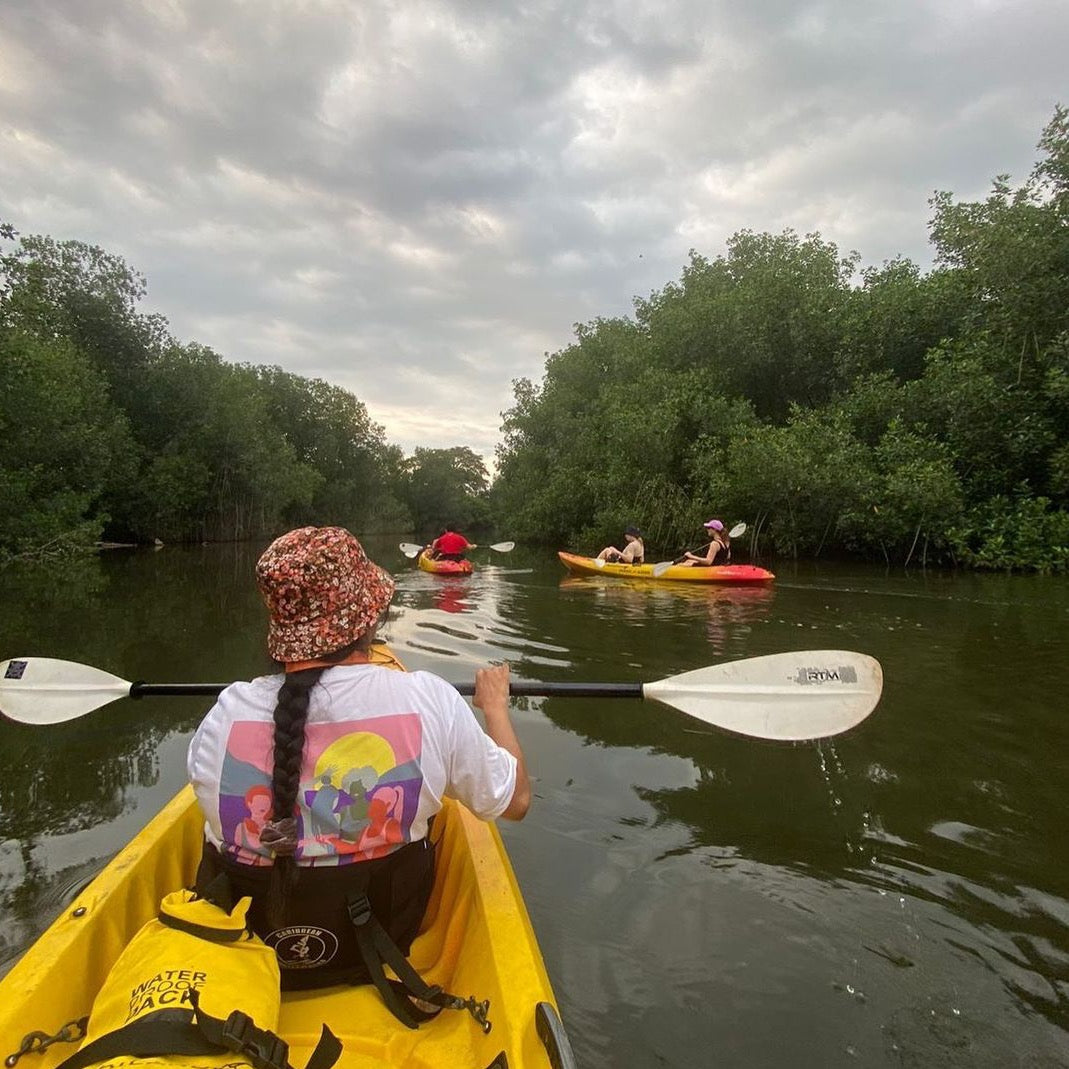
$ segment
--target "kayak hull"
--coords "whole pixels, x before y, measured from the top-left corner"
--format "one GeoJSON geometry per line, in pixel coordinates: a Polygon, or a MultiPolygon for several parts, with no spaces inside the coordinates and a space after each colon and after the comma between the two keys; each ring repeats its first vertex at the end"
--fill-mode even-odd
{"type": "Polygon", "coordinates": [[[447,575],[470,575],[473,570],[472,562],[468,560],[455,561],[451,560],[440,560],[429,558],[425,555],[421,555],[418,559],[418,567],[423,571],[434,574],[447,575]]]}
{"type": "MultiPolygon", "coordinates": [[[[344,1044],[337,1069],[361,1069],[372,1066],[488,1066],[504,1051],[509,1066],[549,1066],[548,1044],[567,1067],[575,1063],[560,1026],[555,1000],[523,899],[496,826],[477,819],[459,803],[447,798],[432,827],[438,853],[435,884],[421,931],[409,958],[424,978],[466,998],[489,999],[492,1031],[486,1036],[468,1012],[448,1011],[414,1031],[404,1027],[390,1014],[371,985],[284,993],[278,1032],[290,1045],[290,1065],[306,1065],[325,1022],[344,1044]]],[[[131,937],[156,914],[163,894],[192,883],[201,851],[204,821],[191,789],[187,786],[110,862],[0,982],[0,1058],[17,1050],[26,1033],[38,1029],[53,1034],[65,1023],[86,1015],[110,968],[131,937]]],[[[52,1069],[74,1052],[74,1044],[58,1043],[24,1061],[20,1069],[52,1069]]],[[[168,1064],[180,1068],[183,1060],[173,1055],[168,1064]]]]}
{"type": "Polygon", "coordinates": [[[600,562],[603,566],[594,558],[559,551],[558,556],[564,566],[573,574],[604,576],[618,578],[677,581],[696,583],[718,583],[735,584],[766,583],[776,578],[773,573],[765,569],[751,565],[727,565],[708,567],[693,567],[671,566],[659,576],[653,576],[653,564],[640,565],[600,562]]]}

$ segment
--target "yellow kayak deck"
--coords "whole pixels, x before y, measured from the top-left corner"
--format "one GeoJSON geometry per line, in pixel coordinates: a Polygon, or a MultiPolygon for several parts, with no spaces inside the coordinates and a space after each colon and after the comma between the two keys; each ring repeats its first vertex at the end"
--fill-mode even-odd
{"type": "MultiPolygon", "coordinates": [[[[410,961],[425,979],[465,998],[489,999],[492,1031],[486,1036],[468,1012],[447,1010],[417,1030],[407,1029],[390,1014],[371,985],[284,993],[278,1033],[290,1044],[290,1065],[304,1066],[325,1022],[344,1045],[337,1069],[390,1066],[487,1068],[504,1051],[508,1067],[549,1066],[551,1062],[539,1032],[547,1033],[546,1016],[557,1025],[556,1004],[531,923],[497,827],[476,818],[460,804],[447,798],[432,827],[438,853],[435,882],[421,932],[413,944],[410,961]]],[[[67,1022],[87,1015],[110,968],[133,935],[157,913],[161,898],[168,892],[192,884],[202,848],[204,819],[190,787],[186,787],[115,857],[0,981],[0,1058],[15,1052],[28,1032],[39,1029],[51,1035],[67,1022]]],[[[75,1051],[76,1044],[57,1043],[41,1054],[25,1055],[19,1069],[52,1069],[75,1051]]],[[[561,1065],[575,1065],[569,1048],[564,1050],[561,1065]]]]}

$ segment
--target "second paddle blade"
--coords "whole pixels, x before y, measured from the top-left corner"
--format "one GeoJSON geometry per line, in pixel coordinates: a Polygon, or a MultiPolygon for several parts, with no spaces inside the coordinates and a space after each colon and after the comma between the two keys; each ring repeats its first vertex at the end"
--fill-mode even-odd
{"type": "Polygon", "coordinates": [[[849,651],[825,650],[768,655],[699,669],[644,685],[643,696],[661,701],[711,725],[750,736],[783,741],[811,740],[838,734],[863,721],[876,706],[882,691],[882,670],[875,658],[849,651]]]}

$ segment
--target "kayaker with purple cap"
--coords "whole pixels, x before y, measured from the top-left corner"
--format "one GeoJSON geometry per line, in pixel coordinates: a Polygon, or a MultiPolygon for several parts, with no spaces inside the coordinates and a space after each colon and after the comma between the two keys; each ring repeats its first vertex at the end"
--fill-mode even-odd
{"type": "Polygon", "coordinates": [[[710,567],[717,563],[717,558],[721,557],[719,564],[725,564],[730,558],[730,539],[721,520],[717,519],[712,519],[702,524],[712,540],[698,553],[686,552],[679,566],[692,567],[710,567]]]}

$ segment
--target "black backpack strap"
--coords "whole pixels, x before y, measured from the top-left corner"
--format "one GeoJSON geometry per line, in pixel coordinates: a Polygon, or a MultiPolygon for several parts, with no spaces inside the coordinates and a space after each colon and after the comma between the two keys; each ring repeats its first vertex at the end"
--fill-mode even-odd
{"type": "Polygon", "coordinates": [[[347,896],[349,917],[353,924],[359,951],[371,980],[388,1008],[400,1022],[413,1029],[423,1022],[435,1018],[442,1008],[468,1010],[486,1035],[492,1027],[488,1019],[489,1001],[476,1001],[473,996],[465,1000],[443,990],[440,986],[427,984],[411,965],[374,915],[366,893],[354,893],[347,896]],[[436,1006],[437,1010],[427,1011],[416,1005],[414,999],[436,1006]],[[385,974],[385,964],[398,976],[398,981],[390,981],[385,974]]]}
{"type": "MultiPolygon", "coordinates": [[[[250,1016],[238,1010],[232,1011],[226,1020],[209,1015],[200,1008],[195,992],[191,992],[191,1000],[194,1005],[194,1024],[202,1036],[217,1049],[226,1049],[242,1055],[257,1069],[290,1069],[288,1059],[288,1044],[270,1030],[258,1028],[250,1016]]],[[[318,1042],[305,1069],[330,1069],[338,1061],[343,1045],[324,1023],[318,1042]]]]}
{"type": "Polygon", "coordinates": [[[218,1053],[220,1046],[212,1043],[193,1026],[193,1011],[185,1009],[165,1009],[147,1015],[104,1035],[85,1045],[60,1065],[57,1069],[81,1069],[119,1056],[150,1057],[170,1054],[191,1055],[209,1055],[218,1053]]]}
{"type": "MultiPolygon", "coordinates": [[[[56,1069],[82,1069],[116,1057],[154,1057],[170,1055],[213,1055],[225,1050],[240,1054],[257,1069],[289,1069],[287,1043],[270,1030],[258,1028],[248,1015],[239,1010],[233,1011],[225,1020],[208,1014],[199,1007],[196,991],[189,995],[194,1009],[169,1009],[157,1011],[102,1036],[83,1047],[56,1069]]],[[[331,1069],[341,1054],[342,1044],[324,1024],[319,1041],[305,1069],[331,1069]]]]}

